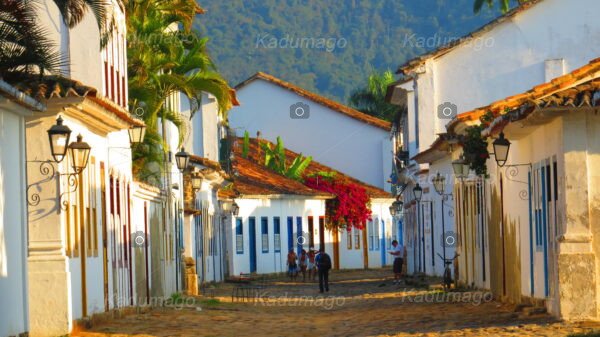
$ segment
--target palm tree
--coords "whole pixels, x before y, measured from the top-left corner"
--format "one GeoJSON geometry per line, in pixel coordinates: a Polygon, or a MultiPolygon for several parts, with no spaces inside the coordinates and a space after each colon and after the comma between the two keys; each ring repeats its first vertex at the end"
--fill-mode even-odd
{"type": "Polygon", "coordinates": [[[101,47],[105,47],[109,40],[115,24],[114,18],[109,17],[113,5],[110,0],[54,0],[62,16],[64,22],[69,28],[73,28],[79,24],[84,18],[90,8],[96,20],[101,37],[101,47]]]}
{"type": "MultiPolygon", "coordinates": [[[[171,121],[178,127],[180,135],[180,144],[185,136],[183,128],[184,122],[178,112],[164,103],[173,95],[181,93],[190,100],[190,107],[199,107],[203,92],[210,93],[215,96],[219,104],[220,112],[226,121],[226,111],[232,106],[233,92],[224,79],[216,71],[216,67],[207,53],[206,47],[207,39],[202,37],[191,28],[195,14],[202,11],[193,0],[136,0],[127,2],[128,17],[127,21],[128,31],[128,68],[130,105],[135,106],[143,104],[145,113],[143,117],[147,125],[148,133],[151,137],[146,141],[146,145],[134,153],[135,164],[138,169],[139,177],[151,176],[153,170],[156,177],[161,173],[155,171],[158,156],[149,156],[149,152],[157,152],[156,148],[159,144],[152,135],[159,136],[158,120],[171,121]]],[[[161,146],[163,153],[169,150],[164,139],[161,146]]]]}
{"type": "Polygon", "coordinates": [[[349,101],[350,106],[362,112],[385,120],[392,121],[395,116],[397,111],[397,107],[385,101],[387,87],[394,82],[394,77],[391,71],[388,70],[382,73],[375,72],[369,76],[368,85],[354,91],[351,95],[349,101]]]}
{"type": "Polygon", "coordinates": [[[47,38],[46,32],[37,25],[37,19],[34,8],[30,4],[25,1],[19,0],[2,0],[0,3],[0,76],[13,72],[21,72],[32,73],[41,70],[45,70],[53,72],[58,70],[66,62],[57,51],[55,44],[47,38]]]}
{"type": "MultiPolygon", "coordinates": [[[[45,72],[56,73],[60,71],[60,67],[67,64],[66,58],[59,53],[56,44],[47,38],[47,32],[38,25],[34,6],[37,1],[29,0],[2,0],[0,4],[0,74],[6,74],[12,72],[37,73],[44,76],[45,72]]],[[[82,21],[89,9],[95,17],[101,34],[101,47],[104,47],[109,40],[114,24],[114,20],[108,17],[113,4],[108,0],[54,0],[66,25],[71,29],[82,21]]]]}

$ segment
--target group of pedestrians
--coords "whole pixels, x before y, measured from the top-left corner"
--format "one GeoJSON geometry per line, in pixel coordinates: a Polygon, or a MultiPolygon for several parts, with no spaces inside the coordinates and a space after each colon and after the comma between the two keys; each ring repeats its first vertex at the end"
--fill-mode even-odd
{"type": "MultiPolygon", "coordinates": [[[[307,271],[309,281],[314,281],[318,274],[320,292],[329,291],[329,271],[332,265],[330,256],[321,248],[318,252],[311,246],[308,252],[303,248],[299,257],[291,248],[287,256],[288,275],[292,281],[296,280],[299,273],[302,273],[303,281],[305,283],[307,271]]],[[[392,240],[392,249],[388,252],[394,257],[393,269],[394,277],[394,284],[399,285],[401,280],[403,268],[403,259],[406,254],[406,249],[396,240],[392,240]]]]}
{"type": "Polygon", "coordinates": [[[304,283],[306,280],[307,272],[309,281],[315,281],[315,279],[318,275],[320,292],[329,291],[328,276],[332,265],[330,256],[321,248],[318,252],[311,246],[307,252],[304,248],[298,257],[293,249],[290,250],[287,257],[288,275],[292,281],[296,280],[299,273],[302,273],[304,283]]]}

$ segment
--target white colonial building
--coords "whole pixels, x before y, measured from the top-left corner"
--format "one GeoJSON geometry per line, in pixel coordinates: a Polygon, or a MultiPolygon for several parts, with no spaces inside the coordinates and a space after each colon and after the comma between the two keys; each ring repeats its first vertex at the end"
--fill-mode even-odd
{"type": "Polygon", "coordinates": [[[390,192],[391,186],[388,181],[392,172],[392,148],[390,140],[391,123],[370,116],[264,73],[258,73],[235,87],[241,105],[231,110],[229,121],[232,129],[240,136],[247,130],[253,138],[259,131],[262,138],[275,142],[278,136],[283,136],[286,147],[296,152],[311,155],[315,160],[368,184],[390,192]]]}
{"type": "MultiPolygon", "coordinates": [[[[459,41],[407,62],[398,71],[406,76],[393,86],[389,101],[407,106],[407,112],[400,125],[405,136],[404,149],[412,159],[402,173],[408,184],[405,200],[413,199],[412,190],[417,182],[424,188],[421,203],[409,203],[411,208],[429,204],[434,207],[431,215],[436,232],[440,233],[442,224],[456,232],[459,272],[457,276],[461,283],[491,289],[497,296],[512,302],[544,303],[549,311],[566,319],[597,318],[597,284],[579,276],[597,270],[589,233],[581,228],[591,227],[591,222],[574,215],[581,210],[573,204],[590,205],[587,201],[578,203],[568,202],[570,210],[566,209],[565,200],[576,191],[582,195],[590,195],[579,190],[591,182],[574,179],[585,175],[581,169],[590,165],[590,158],[578,157],[577,164],[572,167],[576,138],[580,142],[578,148],[589,148],[596,140],[581,139],[594,122],[582,112],[559,118],[543,117],[534,122],[535,115],[527,110],[565,103],[559,99],[580,89],[559,93],[559,89],[582,83],[594,76],[593,65],[584,66],[600,54],[600,24],[589,14],[600,5],[594,0],[570,1],[539,0],[529,1],[459,41]],[[494,153],[485,165],[487,176],[478,176],[471,172],[468,176],[454,177],[452,163],[463,154],[468,126],[482,125],[483,137],[499,137],[498,133],[506,124],[505,136],[513,142],[505,168],[497,167],[494,153]],[[445,177],[447,200],[442,214],[442,197],[436,193],[431,180],[438,172],[445,177]],[[570,289],[589,289],[593,302],[578,307],[572,303],[578,295],[570,289]],[[578,258],[582,270],[576,270],[560,262],[578,258]],[[506,120],[494,121],[498,116],[514,111],[515,124],[506,120]],[[444,106],[456,107],[447,117],[442,114],[444,106]],[[583,234],[575,239],[568,234],[581,230],[583,234]],[[524,122],[519,114],[526,112],[528,121],[524,122]]],[[[440,273],[441,269],[431,256],[441,245],[433,244],[434,251],[426,242],[428,215],[422,214],[407,222],[407,230],[418,233],[412,270],[440,273]]],[[[576,96],[571,104],[592,105],[593,99],[576,96]]],[[[465,153],[468,159],[485,154],[465,153]]],[[[489,141],[489,153],[496,152],[489,141]]]]}
{"type": "MultiPolygon", "coordinates": [[[[334,269],[372,268],[392,264],[388,254],[393,239],[401,240],[398,222],[394,224],[389,208],[394,199],[388,192],[360,181],[313,160],[304,172],[305,175],[327,172],[333,172],[337,178],[343,179],[364,188],[371,199],[372,220],[367,222],[363,230],[331,230],[326,223],[326,200],[331,199],[332,195],[308,188],[303,184],[273,172],[263,166],[264,155],[258,143],[269,142],[263,139],[249,139],[247,159],[243,153],[243,139],[237,139],[233,146],[234,160],[234,173],[232,189],[222,192],[223,197],[235,201],[239,207],[239,215],[231,224],[232,232],[227,236],[232,239],[231,244],[233,249],[231,260],[244,263],[231,270],[238,272],[251,272],[268,273],[285,271],[285,258],[288,251],[293,248],[297,253],[312,246],[316,249],[323,248],[331,255],[334,269]],[[261,245],[264,239],[273,242],[272,234],[278,237],[276,250],[270,249],[261,254],[261,245]],[[270,262],[254,263],[254,255],[265,258],[270,262]],[[251,240],[242,245],[239,241],[241,237],[251,240]],[[258,240],[256,244],[252,241],[255,234],[258,240]],[[239,250],[241,257],[233,253],[239,250]]],[[[291,161],[300,154],[285,148],[286,159],[291,161]]]]}

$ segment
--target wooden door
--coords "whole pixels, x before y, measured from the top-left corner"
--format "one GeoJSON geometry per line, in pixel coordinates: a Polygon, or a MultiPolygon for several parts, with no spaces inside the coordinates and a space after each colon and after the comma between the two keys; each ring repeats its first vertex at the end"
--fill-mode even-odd
{"type": "Polygon", "coordinates": [[[325,222],[325,218],[322,216],[320,216],[319,219],[319,240],[320,246],[319,244],[319,249],[325,249],[325,225],[324,227],[325,222]]]}
{"type": "Polygon", "coordinates": [[[333,242],[333,262],[334,266],[332,267],[336,270],[340,270],[339,250],[340,252],[339,246],[340,242],[339,241],[339,233],[336,229],[332,230],[333,242]]]}
{"type": "Polygon", "coordinates": [[[106,199],[105,169],[104,162],[100,162],[101,199],[102,229],[102,248],[103,270],[103,277],[104,299],[104,308],[106,312],[110,309],[109,304],[109,282],[108,259],[108,234],[106,216],[107,207],[106,204],[107,200],[106,199]]]}

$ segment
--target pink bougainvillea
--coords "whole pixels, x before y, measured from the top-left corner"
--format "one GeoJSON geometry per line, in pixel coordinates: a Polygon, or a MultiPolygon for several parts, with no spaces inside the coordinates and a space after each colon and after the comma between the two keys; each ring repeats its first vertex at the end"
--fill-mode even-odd
{"type": "Polygon", "coordinates": [[[326,212],[328,225],[337,228],[345,228],[349,230],[353,227],[359,229],[363,229],[365,223],[371,219],[370,198],[363,187],[355,183],[334,177],[325,177],[317,175],[316,176],[306,177],[304,181],[305,185],[311,188],[329,193],[336,196],[334,199],[327,200],[326,205],[327,209],[326,212]]]}

